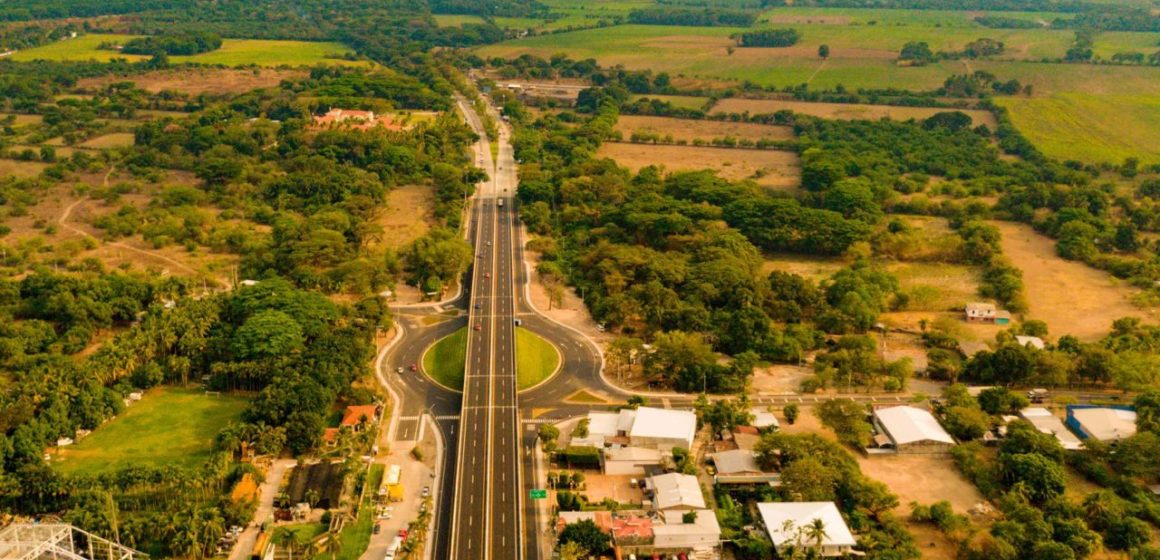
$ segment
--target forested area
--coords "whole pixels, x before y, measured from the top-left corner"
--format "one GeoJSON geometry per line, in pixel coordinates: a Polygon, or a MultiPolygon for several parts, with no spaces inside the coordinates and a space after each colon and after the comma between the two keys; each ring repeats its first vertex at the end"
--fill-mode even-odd
{"type": "Polygon", "coordinates": [[[741,33],[738,38],[738,44],[742,47],[788,47],[797,43],[801,38],[801,34],[798,30],[791,28],[785,29],[774,29],[741,33]]]}
{"type": "Polygon", "coordinates": [[[661,25],[749,27],[755,21],[758,12],[717,7],[697,9],[689,8],[655,7],[635,10],[629,13],[628,22],[636,24],[661,25]]]}
{"type": "Polygon", "coordinates": [[[151,55],[161,54],[170,55],[192,55],[212,51],[221,47],[222,42],[221,37],[215,34],[206,32],[192,32],[190,33],[169,33],[160,35],[131,39],[121,46],[121,52],[128,54],[151,55]]]}
{"type": "Polygon", "coordinates": [[[176,468],[137,468],[90,477],[64,477],[43,462],[44,449],[59,437],[73,437],[76,430],[91,430],[123,410],[122,398],[130,391],[210,377],[210,386],[258,392],[245,415],[251,444],[303,452],[317,444],[326,415],[338,398],[352,398],[351,381],[364,373],[373,351],[371,340],[375,327],[390,321],[384,306],[374,297],[350,307],[336,305],[319,294],[299,290],[278,279],[198,301],[184,297],[194,291],[190,282],[115,274],[71,276],[38,274],[0,285],[4,329],[2,359],[9,383],[0,403],[5,412],[1,445],[0,502],[6,510],[27,513],[65,512],[65,517],[103,535],[118,533],[125,543],[162,556],[183,555],[200,556],[213,549],[226,526],[244,523],[251,511],[220,496],[248,467],[232,463],[229,448],[196,473],[176,468]],[[96,330],[118,329],[91,357],[79,362],[71,356],[87,346],[96,330]],[[205,481],[202,490],[189,489],[188,482],[196,477],[205,481]]]}

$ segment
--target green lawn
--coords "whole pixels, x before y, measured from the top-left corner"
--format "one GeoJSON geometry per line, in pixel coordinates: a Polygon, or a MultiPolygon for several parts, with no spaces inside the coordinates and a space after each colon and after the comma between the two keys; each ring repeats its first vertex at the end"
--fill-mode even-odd
{"type": "Polygon", "coordinates": [[[438,341],[427,350],[423,357],[423,368],[426,374],[439,384],[457,391],[462,390],[465,372],[467,339],[468,332],[466,326],[438,341]]]}
{"type": "Polygon", "coordinates": [[[1085,93],[1060,93],[1044,97],[1027,98],[1019,97],[998,99],[999,103],[1007,107],[1015,126],[1047,155],[1061,159],[1073,159],[1086,162],[1108,162],[1118,164],[1128,157],[1137,157],[1144,163],[1160,163],[1160,95],[1115,95],[1101,96],[1085,93]]]}
{"type": "Polygon", "coordinates": [[[516,328],[517,385],[518,390],[530,388],[544,381],[554,373],[560,364],[560,356],[555,347],[543,338],[524,328],[516,328]]]}
{"type": "MultiPolygon", "coordinates": [[[[207,64],[280,66],[285,65],[293,66],[322,64],[365,65],[369,63],[343,60],[329,57],[351,52],[350,48],[340,43],[328,42],[284,41],[240,39],[224,39],[221,49],[200,55],[170,57],[171,62],[177,63],[190,62],[207,64]]],[[[134,37],[130,35],[102,34],[88,34],[16,53],[10,57],[17,61],[41,60],[64,61],[85,61],[89,60],[106,61],[116,58],[135,60],[149,58],[141,55],[126,55],[114,50],[103,50],[98,48],[101,43],[122,43],[134,37]]]]}
{"type": "Polygon", "coordinates": [[[150,390],[142,400],[131,405],[115,419],[100,427],[77,444],[63,449],[53,461],[55,467],[65,474],[90,474],[118,469],[132,465],[198,467],[211,455],[214,437],[229,423],[239,421],[248,399],[229,395],[207,396],[204,391],[172,388],[150,390]]]}
{"type": "MultiPolygon", "coordinates": [[[[427,375],[442,386],[459,391],[463,387],[466,362],[467,330],[465,326],[452,334],[438,341],[428,349],[423,358],[423,368],[427,375]]],[[[555,347],[539,336],[525,329],[516,328],[517,388],[521,390],[531,387],[543,381],[553,374],[559,365],[560,357],[555,347]]]]}

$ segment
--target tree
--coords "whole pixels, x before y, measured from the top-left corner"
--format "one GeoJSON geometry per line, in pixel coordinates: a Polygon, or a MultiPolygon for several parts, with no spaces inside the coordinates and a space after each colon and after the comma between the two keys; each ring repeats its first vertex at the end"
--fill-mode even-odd
{"type": "Polygon", "coordinates": [[[782,489],[786,496],[793,501],[832,501],[836,499],[835,490],[840,476],[838,472],[813,457],[806,457],[795,461],[781,471],[782,489]]]}
{"type": "Polygon", "coordinates": [[[798,417],[799,413],[799,409],[798,405],[790,403],[784,407],[783,412],[786,421],[789,425],[793,425],[798,417]]]}
{"type": "Polygon", "coordinates": [[[609,548],[611,541],[611,537],[597,526],[594,521],[585,519],[568,525],[560,532],[559,541],[561,545],[569,543],[578,543],[589,555],[599,555],[605,553],[609,548]]]}
{"type": "Polygon", "coordinates": [[[825,522],[819,518],[815,518],[805,526],[805,537],[812,543],[816,551],[820,552],[823,544],[828,536],[825,527],[825,522]]]}
{"type": "Polygon", "coordinates": [[[991,428],[991,420],[987,413],[977,407],[953,406],[946,410],[944,414],[944,424],[950,434],[961,441],[968,441],[980,438],[991,428]]]}
{"type": "Polygon", "coordinates": [[[830,55],[830,48],[828,44],[821,44],[818,49],[818,56],[823,59],[827,59],[830,55]]]}
{"type": "Polygon", "coordinates": [[[1137,396],[1134,402],[1137,415],[1137,427],[1138,431],[1147,431],[1160,433],[1160,391],[1152,390],[1143,393],[1137,396]]]}
{"type": "Polygon", "coordinates": [[[569,542],[561,544],[558,550],[560,560],[585,560],[588,556],[588,552],[579,542],[569,542]]]}
{"type": "Polygon", "coordinates": [[[255,360],[292,355],[302,349],[304,344],[304,335],[301,325],[286,313],[276,310],[265,310],[251,317],[235,332],[231,345],[232,350],[241,360],[255,360]]]}
{"type": "Polygon", "coordinates": [[[1042,504],[1053,498],[1062,495],[1066,485],[1066,476],[1061,465],[1044,456],[1033,453],[1011,455],[1004,455],[1001,460],[1004,479],[1010,486],[1021,486],[1033,503],[1042,504]]]}

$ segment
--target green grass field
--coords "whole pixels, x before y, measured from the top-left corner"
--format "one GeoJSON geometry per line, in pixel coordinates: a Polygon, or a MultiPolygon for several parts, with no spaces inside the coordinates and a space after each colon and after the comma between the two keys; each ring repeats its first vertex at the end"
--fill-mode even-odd
{"type": "Polygon", "coordinates": [[[1123,95],[1101,96],[1085,93],[1061,93],[1045,97],[1029,98],[998,98],[998,102],[1009,109],[1011,117],[1016,127],[1047,155],[1061,159],[1074,159],[1079,161],[1121,163],[1126,157],[1138,157],[1144,163],[1160,163],[1160,97],[1153,95],[1123,95]]]}
{"type": "Polygon", "coordinates": [[[132,465],[197,467],[210,456],[216,434],[231,422],[239,421],[248,399],[229,395],[207,396],[204,391],[173,388],[153,389],[140,401],[130,406],[115,419],[102,426],[75,445],[64,448],[52,462],[58,470],[67,474],[89,474],[114,470],[132,465]]]}
{"type": "MultiPolygon", "coordinates": [[[[427,350],[423,357],[423,368],[425,373],[440,385],[458,391],[462,391],[466,364],[467,328],[465,327],[438,341],[427,350]]],[[[559,365],[560,357],[554,346],[542,338],[522,328],[516,328],[517,389],[522,390],[538,384],[553,374],[559,365]]]]}
{"type": "MultiPolygon", "coordinates": [[[[283,65],[294,66],[322,64],[367,65],[366,62],[348,61],[330,57],[348,53],[352,50],[340,43],[329,42],[281,41],[270,40],[225,39],[221,48],[212,52],[189,56],[174,56],[169,59],[174,63],[192,62],[206,64],[279,66],[283,65]]],[[[100,34],[89,34],[15,53],[11,58],[18,61],[41,60],[64,61],[84,61],[89,60],[106,61],[116,58],[135,60],[149,58],[145,56],[122,54],[114,50],[103,50],[98,48],[101,43],[121,43],[134,37],[130,35],[100,34]]]]}
{"type": "Polygon", "coordinates": [[[467,339],[468,332],[466,326],[435,343],[424,353],[422,366],[425,373],[436,382],[445,387],[458,391],[462,390],[465,372],[467,339]]]}
{"type": "Polygon", "coordinates": [[[462,15],[456,14],[437,14],[432,16],[438,26],[443,27],[458,27],[467,24],[481,24],[485,22],[481,16],[466,14],[462,15]]]}
{"type": "Polygon", "coordinates": [[[530,388],[544,381],[554,373],[560,364],[560,356],[555,347],[543,338],[524,328],[516,328],[517,383],[518,390],[530,388]]]}

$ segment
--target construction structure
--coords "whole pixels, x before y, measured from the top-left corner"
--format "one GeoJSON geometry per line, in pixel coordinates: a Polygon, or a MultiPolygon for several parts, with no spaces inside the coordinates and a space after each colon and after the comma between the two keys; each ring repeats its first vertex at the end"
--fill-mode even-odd
{"type": "Polygon", "coordinates": [[[147,555],[90,533],[68,524],[58,523],[33,524],[29,523],[17,523],[0,530],[0,560],[148,560],[147,555]]]}

